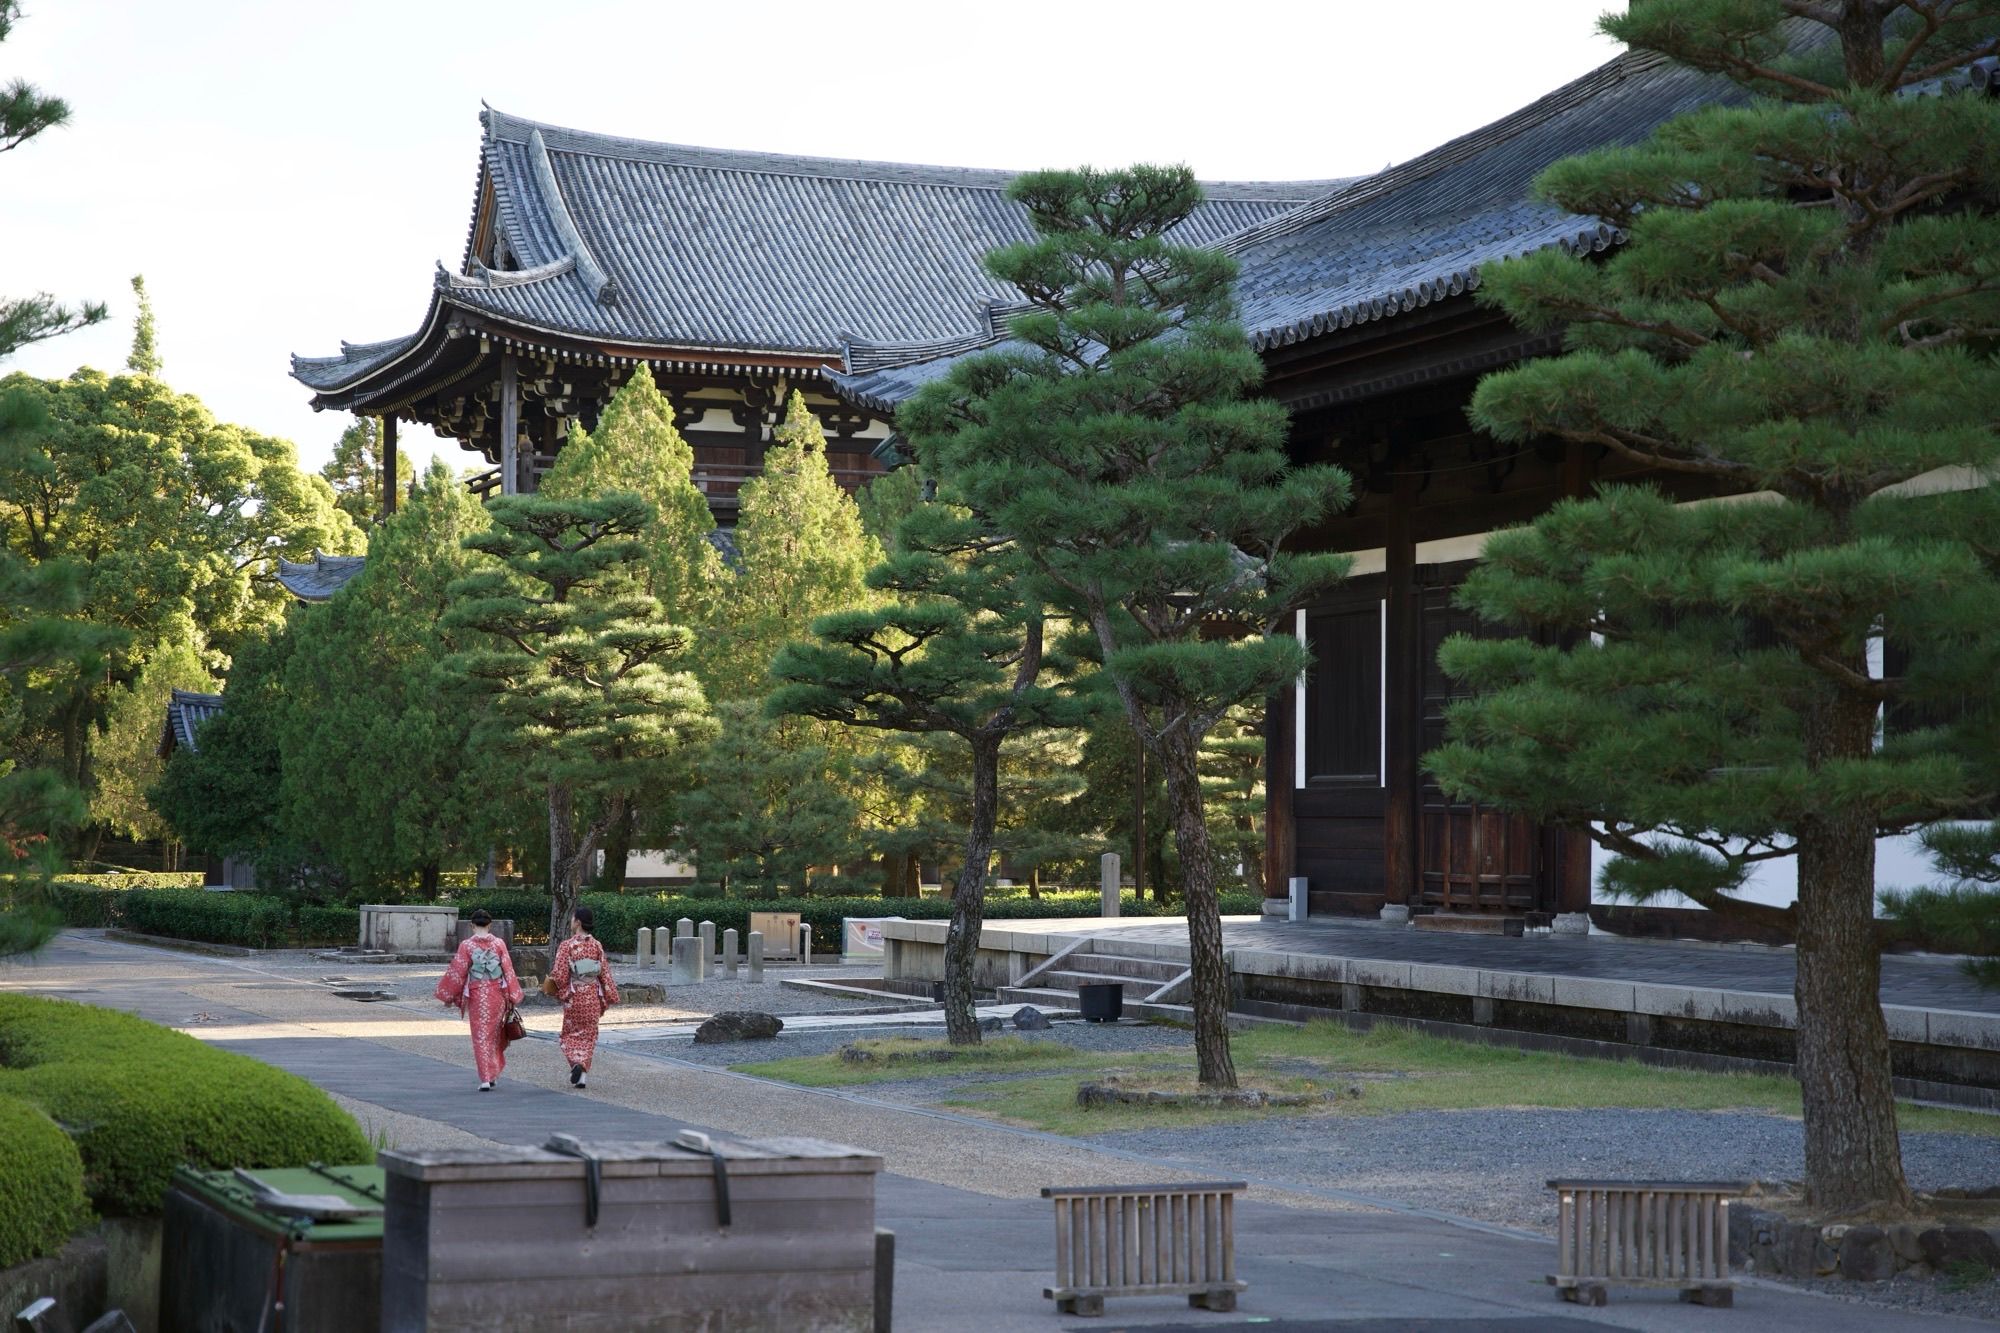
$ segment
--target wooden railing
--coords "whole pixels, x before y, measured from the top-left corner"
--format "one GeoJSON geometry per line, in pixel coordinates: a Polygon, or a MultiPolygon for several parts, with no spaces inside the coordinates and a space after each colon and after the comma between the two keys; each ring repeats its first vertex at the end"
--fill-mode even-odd
{"type": "Polygon", "coordinates": [[[1682,1300],[1713,1306],[1731,1306],[1734,1294],[1728,1266],[1728,1199],[1745,1191],[1742,1183],[1580,1180],[1550,1180],[1549,1187],[1559,1192],[1558,1271],[1547,1278],[1567,1301],[1604,1306],[1609,1285],[1679,1288],[1682,1300]]]}
{"type": "Polygon", "coordinates": [[[1185,1294],[1191,1307],[1230,1311],[1245,1284],[1236,1279],[1233,1233],[1233,1197],[1247,1187],[1242,1181],[1172,1185],[1046,1188],[1040,1192],[1055,1203],[1055,1284],[1044,1291],[1062,1314],[1101,1315],[1104,1297],[1185,1294]]]}

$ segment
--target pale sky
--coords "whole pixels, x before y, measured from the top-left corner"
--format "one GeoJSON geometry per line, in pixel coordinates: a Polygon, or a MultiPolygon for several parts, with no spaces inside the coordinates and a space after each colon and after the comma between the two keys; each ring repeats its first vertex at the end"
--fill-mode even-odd
{"type": "MultiPolygon", "coordinates": [[[[107,324],[22,351],[0,368],[62,377],[81,364],[120,368],[130,345],[130,275],[146,275],[168,382],[226,419],[295,441],[308,468],[322,465],[347,418],[312,412],[287,358],[408,333],[424,315],[435,261],[458,262],[476,186],[480,101],[532,119],[634,137],[716,147],[1009,169],[1178,160],[1208,179],[1315,179],[1377,171],[1498,118],[1618,54],[1592,27],[1607,0],[1445,0],[1387,5],[1368,0],[1184,5],[1167,0],[1016,0],[998,4],[636,0],[24,0],[27,13],[0,49],[0,84],[21,77],[71,102],[72,122],[0,157],[0,293],[107,301],[107,324]]],[[[457,466],[471,457],[419,427],[402,436],[419,465],[438,448],[457,466]]]]}

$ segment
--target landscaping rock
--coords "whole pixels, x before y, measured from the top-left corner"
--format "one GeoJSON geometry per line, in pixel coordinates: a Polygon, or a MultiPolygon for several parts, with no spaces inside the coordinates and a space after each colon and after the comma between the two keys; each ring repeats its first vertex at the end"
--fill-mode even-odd
{"type": "Polygon", "coordinates": [[[1866,1225],[1850,1228],[1839,1247],[1838,1270],[1841,1276],[1850,1280],[1868,1282],[1884,1281],[1894,1276],[1898,1268],[1896,1252],[1887,1232],[1881,1227],[1866,1225]]]}
{"type": "Polygon", "coordinates": [[[1033,1006],[1023,1006],[1013,1014],[1012,1020],[1017,1029],[1027,1031],[1048,1030],[1052,1025],[1048,1017],[1033,1006]]]}
{"type": "Polygon", "coordinates": [[[1888,1228],[1888,1237],[1897,1256],[1906,1265],[1924,1262],[1924,1254],[1919,1241],[1920,1227],[1909,1223],[1899,1223],[1888,1228]]]}
{"type": "Polygon", "coordinates": [[[2000,1244],[1986,1231],[1975,1227],[1960,1225],[1947,1225],[1924,1230],[1919,1234],[1918,1243],[1924,1258],[1934,1268],[1941,1270],[1951,1263],[1967,1262],[1979,1264],[1991,1269],[2000,1269],[2000,1244]]]}
{"type": "Polygon", "coordinates": [[[1000,1033],[1004,1028],[1004,1021],[997,1017],[990,1017],[980,1020],[979,1028],[982,1033],[1000,1033]]]}
{"type": "Polygon", "coordinates": [[[754,1011],[724,1011],[708,1019],[697,1028],[693,1040],[697,1044],[714,1044],[747,1040],[773,1039],[783,1028],[783,1021],[772,1015],[754,1011]]]}

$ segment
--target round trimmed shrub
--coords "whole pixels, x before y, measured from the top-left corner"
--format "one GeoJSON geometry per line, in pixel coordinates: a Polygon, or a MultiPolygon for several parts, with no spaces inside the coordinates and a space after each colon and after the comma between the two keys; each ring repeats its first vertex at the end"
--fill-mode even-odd
{"type": "Polygon", "coordinates": [[[81,1159],[84,1191],[101,1212],[114,1215],[151,1213],[159,1208],[175,1167],[183,1163],[213,1169],[372,1162],[373,1149],[357,1124],[322,1091],[294,1075],[123,1013],[62,1001],[0,994],[0,1092],[37,1105],[68,1135],[81,1159]]]}
{"type": "Polygon", "coordinates": [[[58,1250],[88,1218],[83,1167],[77,1147],[54,1121],[35,1105],[13,1097],[0,1097],[0,1198],[7,1202],[0,1210],[0,1270],[58,1250]]]}

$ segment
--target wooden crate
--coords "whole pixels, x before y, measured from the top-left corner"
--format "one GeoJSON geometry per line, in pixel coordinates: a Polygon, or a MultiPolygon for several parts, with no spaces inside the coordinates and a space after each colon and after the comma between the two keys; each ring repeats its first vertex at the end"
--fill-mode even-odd
{"type": "Polygon", "coordinates": [[[872,1329],[875,1282],[874,1188],[879,1156],[806,1138],[715,1144],[727,1166],[731,1220],[720,1227],[712,1158],[658,1142],[585,1142],[581,1146],[600,1162],[599,1216],[595,1228],[585,1226],[585,1161],[543,1149],[467,1149],[381,1153],[388,1184],[382,1287],[383,1333],[504,1333],[511,1330],[805,1330],[872,1329]]]}

